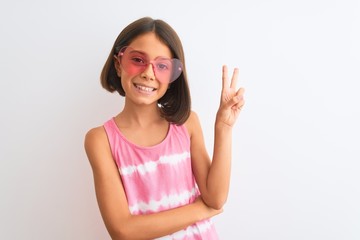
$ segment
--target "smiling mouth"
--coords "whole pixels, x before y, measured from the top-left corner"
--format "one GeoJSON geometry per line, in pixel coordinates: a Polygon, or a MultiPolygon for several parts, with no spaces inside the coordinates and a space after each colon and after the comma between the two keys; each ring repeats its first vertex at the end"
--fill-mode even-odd
{"type": "Polygon", "coordinates": [[[156,88],[148,87],[140,85],[134,83],[134,86],[138,89],[142,91],[148,92],[152,92],[156,90],[156,88]]]}

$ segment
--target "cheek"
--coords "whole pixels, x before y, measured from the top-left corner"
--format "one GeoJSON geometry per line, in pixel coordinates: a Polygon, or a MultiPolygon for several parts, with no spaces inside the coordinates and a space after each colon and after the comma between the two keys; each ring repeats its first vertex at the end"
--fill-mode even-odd
{"type": "Polygon", "coordinates": [[[122,64],[121,71],[127,73],[129,75],[137,75],[144,71],[146,67],[147,66],[142,66],[134,64],[128,63],[129,62],[125,62],[122,64]]]}
{"type": "Polygon", "coordinates": [[[122,72],[121,75],[120,79],[120,83],[124,91],[126,92],[129,87],[131,87],[132,84],[131,77],[130,75],[124,72],[122,72]]]}
{"type": "Polygon", "coordinates": [[[166,93],[170,86],[170,84],[161,84],[159,88],[159,90],[162,94],[163,95],[166,93]]]}
{"type": "Polygon", "coordinates": [[[140,67],[131,65],[129,66],[127,66],[126,71],[129,75],[136,75],[142,72],[143,68],[142,70],[140,67]]]}
{"type": "Polygon", "coordinates": [[[135,72],[124,71],[124,69],[121,69],[120,76],[122,84],[127,84],[125,83],[130,82],[133,77],[136,76],[135,72]]]}

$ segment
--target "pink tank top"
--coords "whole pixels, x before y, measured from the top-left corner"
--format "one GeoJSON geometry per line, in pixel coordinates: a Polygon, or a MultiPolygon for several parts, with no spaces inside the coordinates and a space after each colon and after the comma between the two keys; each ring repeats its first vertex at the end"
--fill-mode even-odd
{"type": "MultiPolygon", "coordinates": [[[[154,213],[186,205],[193,202],[200,194],[194,178],[191,165],[190,146],[190,139],[186,127],[183,125],[170,124],[166,138],[159,144],[149,147],[142,147],[128,141],[118,128],[113,118],[103,124],[107,134],[113,157],[118,167],[122,182],[125,191],[131,214],[136,215],[154,213]]],[[[194,224],[182,230],[167,236],[157,239],[173,239],[205,240],[219,239],[212,221],[209,219],[194,224]]]]}

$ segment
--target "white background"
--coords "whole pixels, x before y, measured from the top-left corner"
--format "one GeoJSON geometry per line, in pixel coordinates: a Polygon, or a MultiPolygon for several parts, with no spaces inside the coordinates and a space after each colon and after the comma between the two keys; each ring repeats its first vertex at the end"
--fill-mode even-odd
{"type": "Polygon", "coordinates": [[[0,183],[0,239],[109,239],[98,210],[93,187],[92,173],[83,148],[84,134],[91,128],[102,124],[121,110],[123,99],[116,94],[106,93],[99,84],[99,74],[117,35],[130,22],[144,16],[163,19],[173,26],[183,40],[194,109],[200,116],[209,152],[212,153],[213,123],[218,104],[221,85],[221,64],[240,67],[240,84],[246,88],[246,105],[234,130],[233,139],[233,164],[231,192],[224,213],[214,219],[221,239],[263,240],[360,239],[360,147],[360,99],[359,95],[360,79],[360,2],[353,0],[317,0],[287,1],[283,0],[223,1],[76,1],[14,0],[0,3],[0,102],[1,106],[0,183]]]}

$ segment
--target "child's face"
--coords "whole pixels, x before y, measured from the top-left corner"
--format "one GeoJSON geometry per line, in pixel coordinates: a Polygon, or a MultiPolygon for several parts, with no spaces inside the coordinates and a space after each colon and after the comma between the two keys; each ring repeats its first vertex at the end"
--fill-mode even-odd
{"type": "MultiPolygon", "coordinates": [[[[152,64],[149,64],[140,71],[125,71],[122,65],[119,64],[119,61],[115,61],[115,64],[118,74],[121,78],[121,83],[124,90],[126,98],[140,104],[146,104],[157,103],[157,100],[164,95],[169,85],[169,83],[165,81],[160,81],[157,78],[152,64]]],[[[171,59],[172,57],[170,50],[164,43],[162,43],[154,33],[150,32],[139,36],[132,41],[129,47],[147,56],[148,60],[152,61],[159,58],[159,57],[171,59]]]]}

